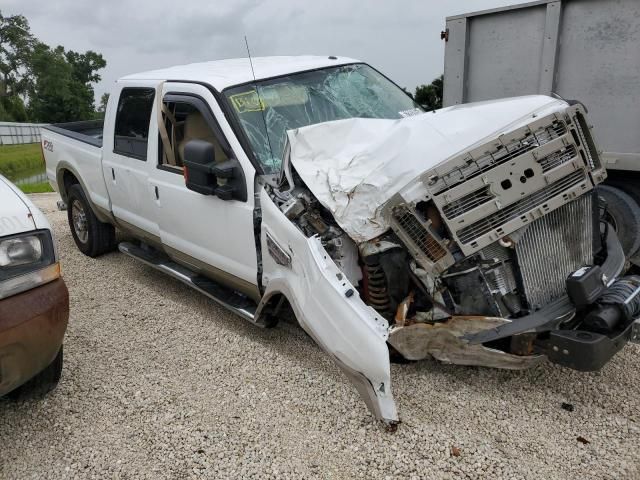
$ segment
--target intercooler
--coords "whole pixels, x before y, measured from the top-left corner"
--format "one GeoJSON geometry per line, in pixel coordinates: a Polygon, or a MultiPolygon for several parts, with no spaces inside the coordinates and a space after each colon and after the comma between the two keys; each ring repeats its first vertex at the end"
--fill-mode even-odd
{"type": "Polygon", "coordinates": [[[524,227],[524,232],[516,241],[516,255],[524,292],[530,308],[537,309],[562,296],[565,292],[565,281],[568,275],[582,266],[592,264],[594,255],[593,236],[594,231],[593,200],[592,195],[584,195],[544,216],[524,227]]]}

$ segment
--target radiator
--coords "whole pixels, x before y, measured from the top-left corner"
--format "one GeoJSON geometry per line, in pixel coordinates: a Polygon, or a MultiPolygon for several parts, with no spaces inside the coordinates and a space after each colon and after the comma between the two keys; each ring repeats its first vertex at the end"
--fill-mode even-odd
{"type": "Polygon", "coordinates": [[[516,244],[516,256],[523,285],[524,294],[530,307],[535,310],[543,306],[565,294],[565,281],[568,275],[582,266],[593,264],[593,236],[594,232],[593,199],[592,195],[586,194],[529,224],[516,244]]]}

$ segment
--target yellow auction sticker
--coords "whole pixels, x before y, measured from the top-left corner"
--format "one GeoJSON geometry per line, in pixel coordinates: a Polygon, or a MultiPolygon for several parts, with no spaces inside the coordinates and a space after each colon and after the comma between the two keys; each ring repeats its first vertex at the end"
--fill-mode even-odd
{"type": "Polygon", "coordinates": [[[265,110],[265,104],[254,89],[249,91],[233,95],[229,97],[234,107],[238,113],[253,112],[265,110]]]}

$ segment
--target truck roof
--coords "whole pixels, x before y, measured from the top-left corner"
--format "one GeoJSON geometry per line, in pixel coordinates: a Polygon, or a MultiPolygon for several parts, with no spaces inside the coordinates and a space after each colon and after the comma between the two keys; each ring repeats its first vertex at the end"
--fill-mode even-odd
{"type": "MultiPolygon", "coordinates": [[[[248,58],[235,58],[175,66],[167,68],[138,73],[123,77],[118,81],[143,80],[180,80],[206,82],[215,88],[221,90],[227,87],[252,81],[254,79],[250,63],[248,58]]],[[[252,57],[253,66],[256,80],[269,78],[304,71],[358,62],[360,61],[346,57],[322,56],[271,56],[267,57],[252,57]]]]}

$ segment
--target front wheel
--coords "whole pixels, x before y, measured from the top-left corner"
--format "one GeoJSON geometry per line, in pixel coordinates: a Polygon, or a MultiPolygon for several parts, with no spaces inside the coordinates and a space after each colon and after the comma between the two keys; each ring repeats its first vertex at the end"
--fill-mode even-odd
{"type": "Polygon", "coordinates": [[[68,221],[74,241],[79,250],[86,255],[92,257],[96,257],[114,249],[116,245],[115,238],[115,230],[113,226],[107,223],[103,223],[96,217],[88,203],[80,184],[75,184],[70,187],[68,192],[67,211],[68,221]]]}
{"type": "Polygon", "coordinates": [[[640,248],[640,208],[634,199],[626,193],[617,188],[606,185],[600,185],[598,188],[598,194],[607,202],[607,214],[606,219],[614,227],[626,257],[630,259],[640,248]]]}

